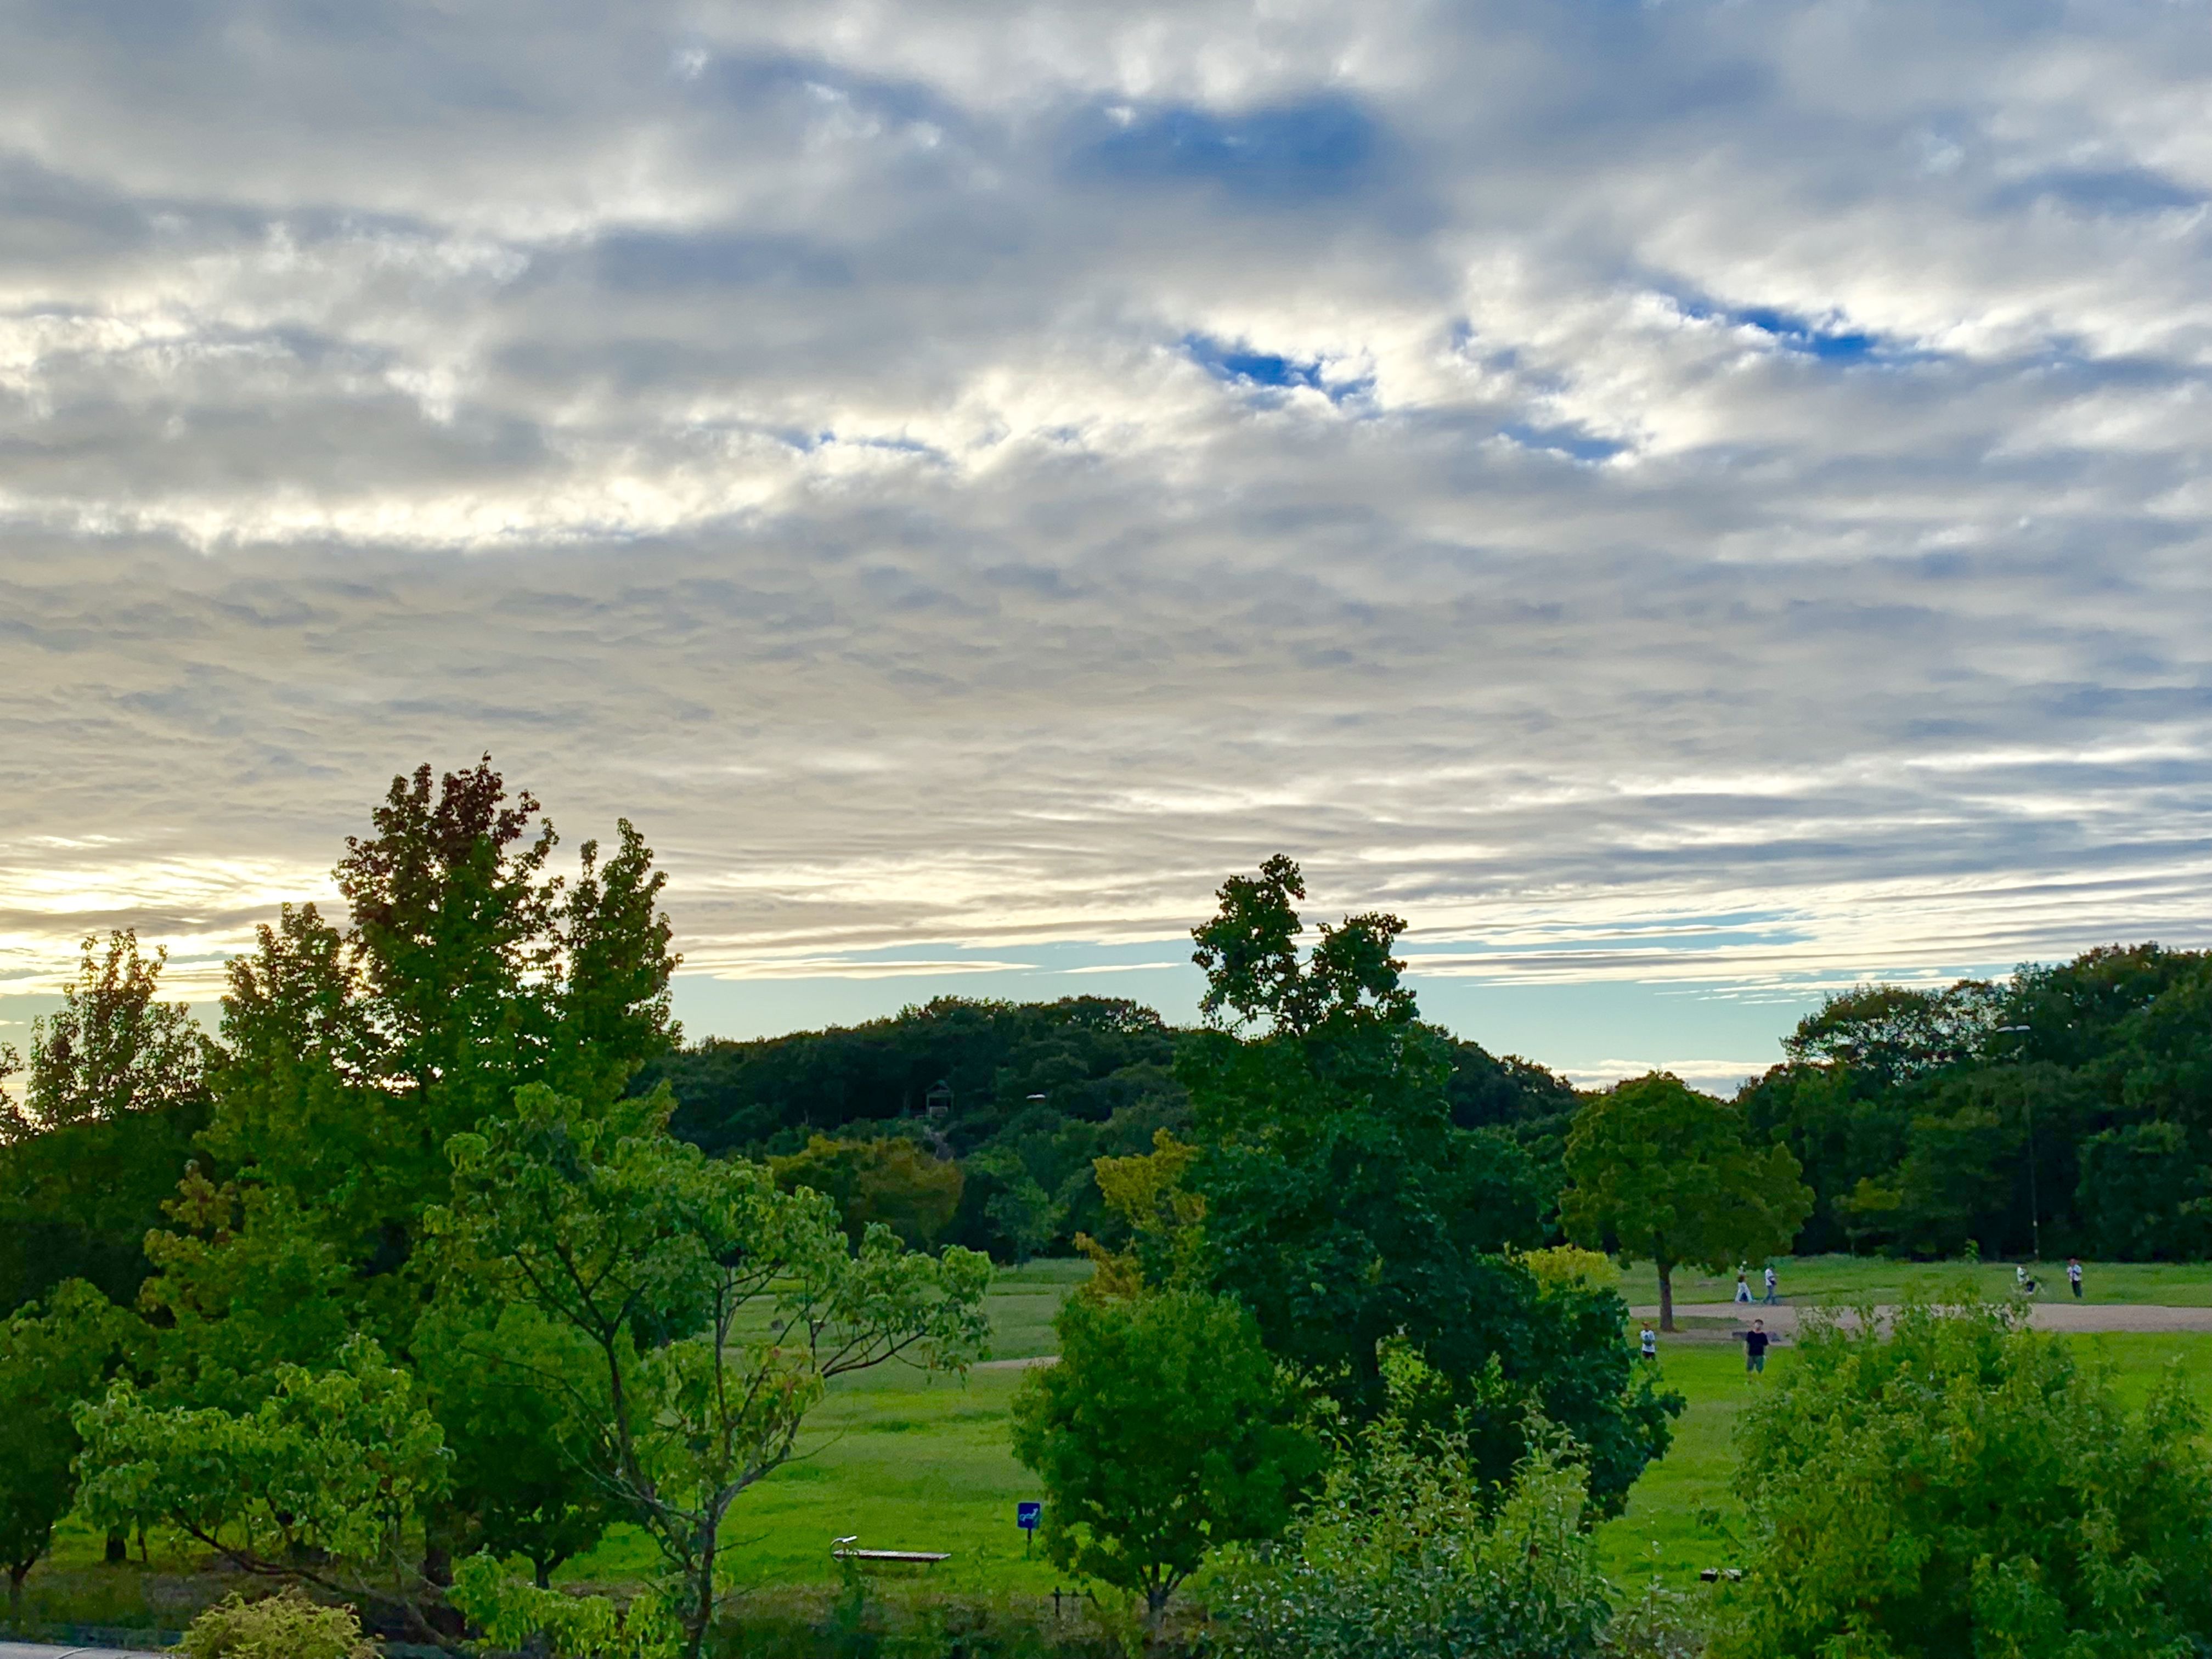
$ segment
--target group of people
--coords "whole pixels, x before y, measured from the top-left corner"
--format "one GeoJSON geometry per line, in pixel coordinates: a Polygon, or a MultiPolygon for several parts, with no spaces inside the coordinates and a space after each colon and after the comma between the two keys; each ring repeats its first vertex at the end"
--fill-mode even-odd
{"type": "MultiPolygon", "coordinates": [[[[1745,1345],[1747,1372],[1763,1372],[1765,1356],[1773,1337],[1765,1331],[1763,1320],[1753,1319],[1748,1329],[1732,1334],[1745,1345]]],[[[1641,1322],[1640,1352],[1642,1360],[1656,1363],[1658,1356],[1656,1330],[1648,1316],[1641,1322]]],[[[2069,1257],[2065,1271],[2072,1297],[2077,1301],[2083,1297],[2083,1267],[2079,1257],[2069,1257]]],[[[1776,1305],[1779,1303],[1778,1272],[1771,1262],[1763,1268],[1764,1305],[1776,1305]]],[[[2040,1285],[2025,1264],[2015,1265],[2015,1285],[2021,1294],[2031,1297],[2039,1293],[2040,1285]]],[[[1752,1304],[1753,1301],[1747,1268],[1738,1268],[1734,1300],[1737,1304],[1752,1304]]]]}
{"type": "MultiPolygon", "coordinates": [[[[2015,1265],[2015,1287],[2018,1294],[2032,1297],[2040,1292],[2040,1284],[2025,1264],[2015,1265]]],[[[2065,1271],[2073,1299],[2081,1300],[2083,1295],[2083,1268],[2078,1257],[2069,1257],[2065,1271]]]]}
{"type": "MultiPolygon", "coordinates": [[[[1778,1273],[1774,1266],[1770,1262],[1765,1267],[1763,1273],[1764,1292],[1763,1303],[1766,1305],[1776,1305],[1779,1303],[1778,1273]]],[[[1740,1267],[1736,1273],[1736,1282],[1734,1299],[1737,1304],[1748,1304],[1753,1301],[1747,1269],[1740,1267]]]]}

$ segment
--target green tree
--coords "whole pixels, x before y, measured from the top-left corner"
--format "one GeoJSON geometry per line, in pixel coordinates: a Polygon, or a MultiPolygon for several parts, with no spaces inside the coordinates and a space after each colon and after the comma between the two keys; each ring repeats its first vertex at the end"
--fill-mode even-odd
{"type": "Polygon", "coordinates": [[[495,1315],[515,1306],[586,1340],[597,1361],[588,1382],[566,1364],[550,1373],[527,1355],[485,1351],[477,1356],[493,1375],[550,1393],[589,1425],[593,1468],[656,1546],[676,1588],[688,1659],[696,1659],[714,1613],[722,1522],[740,1494],[793,1456],[805,1419],[833,1377],[907,1356],[961,1370],[981,1351],[988,1331],[981,1304],[990,1272],[987,1259],[957,1249],[936,1257],[902,1250],[888,1227],[872,1226],[855,1251],[829,1200],[811,1191],[781,1192],[763,1165],[708,1158],[665,1133],[665,1094],[589,1110],[537,1085],[518,1091],[514,1113],[453,1139],[453,1201],[432,1214],[447,1293],[495,1315]]]}
{"type": "Polygon", "coordinates": [[[2108,1375],[2082,1364],[2063,1340],[2027,1328],[2017,1310],[1965,1301],[1951,1305],[1909,1303],[1881,1333],[1869,1308],[1853,1322],[1819,1318],[1802,1328],[1796,1358],[1744,1411],[1736,1486],[1748,1518],[1745,1578],[1719,1656],[1764,1659],[1950,1659],[1958,1655],[2113,1659],[2201,1654],[2212,1644],[2212,1585],[2203,1568],[2212,1546],[2212,1474],[2199,1438],[2203,1424],[2179,1373],[2168,1376],[2139,1413],[2124,1410],[2108,1375]]]}
{"type": "Polygon", "coordinates": [[[425,1511],[445,1486],[451,1457],[409,1371],[390,1364],[373,1340],[352,1340],[329,1371],[278,1366],[270,1393],[248,1412],[158,1406],[124,1380],[75,1414],[82,1443],[81,1510],[99,1525],[173,1528],[248,1574],[311,1583],[339,1595],[370,1598],[407,1617],[420,1635],[435,1639],[425,1608],[441,1599],[437,1587],[423,1580],[410,1546],[425,1511]]]}
{"type": "Polygon", "coordinates": [[[1014,1403],[1014,1455],[1041,1477],[1046,1496],[1042,1542],[1053,1562],[1145,1599],[1147,1631],[1156,1636],[1168,1600],[1211,1552],[1233,1541],[1271,1538],[1287,1524],[1294,1501],[1325,1460],[1321,1444],[1302,1422],[1302,1401],[1266,1349],[1252,1316],[1231,1302],[1191,1291],[1169,1291],[1125,1300],[1071,1297],[1055,1319],[1060,1359],[1026,1376],[1014,1403]]]}
{"type": "Polygon", "coordinates": [[[167,961],[166,948],[157,948],[150,960],[141,952],[134,929],[112,933],[103,957],[96,934],[84,938],[78,974],[64,990],[64,1006],[50,1017],[34,1021],[25,1107],[10,1110],[0,1133],[12,1139],[85,1121],[108,1121],[193,1098],[202,1089],[207,1047],[185,1005],[158,1001],[160,977],[167,961]]]}
{"type": "Polygon", "coordinates": [[[1736,1107],[1691,1089],[1663,1072],[1623,1082],[1584,1105],[1568,1139],[1565,1165],[1570,1182],[1560,1202],[1562,1220],[1571,1240],[1594,1249],[1616,1248],[1625,1263],[1650,1259],[1658,1270],[1662,1330],[1674,1331],[1671,1274],[1676,1266],[1687,1261],[1716,1269],[1784,1253],[1811,1206],[1814,1194],[1799,1181],[1799,1164],[1785,1146],[1754,1146],[1736,1107]]]}
{"type": "Polygon", "coordinates": [[[1501,1482],[1528,1449],[1524,1427],[1531,1404],[1584,1444],[1600,1510],[1615,1512],[1649,1459],[1663,1452],[1680,1397],[1660,1393],[1619,1339],[1626,1309],[1616,1293],[1571,1285],[1547,1291],[1510,1253],[1543,1242],[1527,1164],[1511,1145],[1454,1126],[1447,1091],[1451,1052],[1443,1035],[1422,1023],[1392,951],[1402,924],[1391,915],[1361,915],[1322,929],[1309,954],[1300,951],[1302,881],[1295,862],[1280,857],[1223,885],[1219,914],[1194,932],[1211,1026],[1186,1042],[1177,1068],[1191,1095],[1199,1155],[1188,1181],[1204,1203],[1203,1247],[1212,1286],[1250,1307],[1270,1349],[1360,1419],[1382,1408],[1382,1345],[1402,1335],[1450,1386],[1443,1414],[1464,1413],[1487,1480],[1501,1482]]]}
{"type": "Polygon", "coordinates": [[[120,1360],[133,1322],[89,1285],[72,1280],[57,1288],[46,1308],[28,1304],[0,1323],[0,1561],[9,1574],[11,1626],[21,1631],[23,1579],[49,1548],[54,1524],[72,1506],[77,1485],[75,1461],[80,1444],[71,1418],[81,1402],[99,1392],[120,1360]]]}
{"type": "Polygon", "coordinates": [[[447,1501],[434,1517],[441,1547],[456,1557],[482,1549],[502,1559],[518,1555],[532,1562],[535,1585],[544,1589],[562,1563],[592,1548],[627,1511],[621,1498],[597,1473],[595,1427],[605,1415],[597,1393],[599,1352],[580,1333],[522,1304],[486,1310],[464,1297],[443,1296],[428,1310],[415,1333],[414,1356],[453,1460],[447,1501]]]}
{"type": "Polygon", "coordinates": [[[815,1135],[800,1153],[768,1160],[779,1186],[787,1191],[802,1186],[823,1194],[837,1205],[847,1235],[857,1244],[870,1224],[886,1224],[910,1249],[933,1245],[959,1208],[963,1181],[959,1164],[935,1158],[910,1139],[885,1138],[866,1141],[838,1140],[815,1135]]]}

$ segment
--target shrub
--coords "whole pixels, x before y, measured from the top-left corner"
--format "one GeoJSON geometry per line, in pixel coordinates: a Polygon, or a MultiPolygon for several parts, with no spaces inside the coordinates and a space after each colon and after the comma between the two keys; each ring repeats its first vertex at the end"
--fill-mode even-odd
{"type": "Polygon", "coordinates": [[[357,1616],[350,1607],[320,1606],[295,1588],[289,1587],[274,1595],[249,1602],[235,1593],[198,1616],[185,1633],[179,1650],[189,1659],[374,1659],[375,1650],[364,1638],[357,1616]]]}
{"type": "MultiPolygon", "coordinates": [[[[1463,1436],[1410,1428],[1404,1413],[1392,1410],[1364,1431],[1331,1470],[1323,1490],[1278,1548],[1229,1569],[1217,1609],[1224,1650],[1243,1659],[1445,1659],[1477,1653],[1486,1659],[1579,1659],[1595,1654],[1611,1613],[1609,1595],[1585,1522],[1588,1476],[1570,1437],[1538,1419],[1528,1426],[1529,1450],[1503,1492],[1483,1491],[1463,1436]]],[[[1394,1398],[1419,1391],[1418,1361],[1402,1353],[1389,1362],[1394,1398]]]]}
{"type": "Polygon", "coordinates": [[[2139,1414],[2123,1410],[2106,1372],[2081,1364],[2062,1340],[2028,1329],[2017,1309],[1978,1302],[1966,1291],[1954,1304],[1901,1307],[1885,1340],[1867,1308],[1855,1328],[1832,1318],[1808,1323],[1795,1360],[1746,1411],[1739,1432],[1742,1455],[1736,1485],[1749,1519],[1746,1575],[1715,1652],[1749,1659],[2132,1659],[2202,1654],[2212,1642],[2212,1592],[2203,1567],[2212,1550],[2212,1472],[2197,1440],[2202,1425],[2177,1376],[2170,1375],[2139,1414]]]}

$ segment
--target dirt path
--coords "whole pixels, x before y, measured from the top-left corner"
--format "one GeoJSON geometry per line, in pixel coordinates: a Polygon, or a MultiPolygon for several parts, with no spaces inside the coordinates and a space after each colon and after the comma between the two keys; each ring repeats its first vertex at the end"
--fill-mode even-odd
{"type": "MultiPolygon", "coordinates": [[[[2038,1329],[2075,1333],[2137,1333],[2212,1332],[2212,1307],[2179,1307],[2148,1304],[2074,1303],[2070,1301],[2039,1301],[2030,1305],[2032,1322],[2038,1329]]],[[[1747,1328],[1753,1318],[1761,1320],[1769,1332],[1784,1337],[1796,1334],[1801,1309],[1786,1303],[1772,1306],[1723,1303],[1675,1304],[1677,1321],[1723,1322],[1728,1329],[1711,1322],[1679,1333],[1678,1337],[1730,1340],[1730,1330],[1747,1328]]],[[[1632,1310],[1635,1317],[1657,1319],[1656,1305],[1632,1310]]],[[[1877,1316],[1887,1317],[1894,1309],[1886,1304],[1877,1308],[1877,1316]]]]}
{"type": "Polygon", "coordinates": [[[145,1650],[131,1650],[86,1646],[60,1646],[19,1643],[0,1640],[0,1659],[161,1659],[165,1657],[145,1650]]]}

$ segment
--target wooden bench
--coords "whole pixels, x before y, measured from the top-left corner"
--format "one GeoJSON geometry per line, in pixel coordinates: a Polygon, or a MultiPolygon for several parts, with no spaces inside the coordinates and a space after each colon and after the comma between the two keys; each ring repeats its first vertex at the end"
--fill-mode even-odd
{"type": "Polygon", "coordinates": [[[949,1553],[854,1548],[858,1535],[835,1540],[832,1553],[834,1559],[868,1563],[884,1563],[931,1565],[949,1559],[949,1553]]]}

